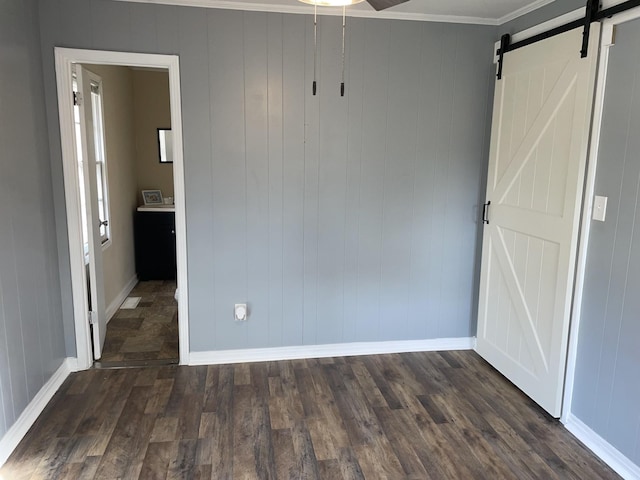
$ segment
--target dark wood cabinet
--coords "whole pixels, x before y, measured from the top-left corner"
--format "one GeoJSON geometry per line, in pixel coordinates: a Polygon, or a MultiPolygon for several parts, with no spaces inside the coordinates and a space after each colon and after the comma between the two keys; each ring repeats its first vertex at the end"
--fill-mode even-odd
{"type": "Polygon", "coordinates": [[[139,281],[152,280],[175,280],[177,271],[176,262],[175,221],[175,213],[159,211],[136,211],[134,219],[135,247],[136,269],[139,281]]]}

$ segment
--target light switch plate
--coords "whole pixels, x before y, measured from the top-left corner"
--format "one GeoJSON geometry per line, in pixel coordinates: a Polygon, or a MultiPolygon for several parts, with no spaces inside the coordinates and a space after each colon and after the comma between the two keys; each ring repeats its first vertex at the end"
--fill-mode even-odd
{"type": "Polygon", "coordinates": [[[606,217],[606,213],[608,197],[600,196],[595,196],[593,204],[593,211],[592,220],[604,222],[606,217]]]}

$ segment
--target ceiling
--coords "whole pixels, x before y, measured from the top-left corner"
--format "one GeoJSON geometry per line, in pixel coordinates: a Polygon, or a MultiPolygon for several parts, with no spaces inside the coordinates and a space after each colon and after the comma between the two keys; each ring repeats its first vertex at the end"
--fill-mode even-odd
{"type": "MultiPolygon", "coordinates": [[[[392,18],[399,19],[499,25],[554,1],[555,0],[411,0],[405,3],[381,12],[375,12],[368,4],[364,3],[348,7],[348,15],[360,17],[392,18]]],[[[309,13],[313,11],[313,6],[301,3],[297,0],[121,0],[138,2],[196,6],[216,8],[293,13],[309,13]]],[[[341,9],[322,7],[322,14],[341,14],[341,9]]]]}

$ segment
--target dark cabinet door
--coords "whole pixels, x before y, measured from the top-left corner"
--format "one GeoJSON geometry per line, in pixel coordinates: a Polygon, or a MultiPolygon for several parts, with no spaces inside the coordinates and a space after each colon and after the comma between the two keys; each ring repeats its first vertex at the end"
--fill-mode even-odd
{"type": "Polygon", "coordinates": [[[135,247],[136,269],[139,280],[171,280],[176,279],[175,213],[171,212],[135,212],[135,247]]]}

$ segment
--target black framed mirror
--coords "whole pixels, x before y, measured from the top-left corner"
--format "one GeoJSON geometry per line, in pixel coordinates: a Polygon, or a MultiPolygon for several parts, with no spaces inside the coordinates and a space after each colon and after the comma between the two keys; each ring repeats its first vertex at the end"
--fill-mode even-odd
{"type": "Polygon", "coordinates": [[[172,130],[169,128],[158,128],[157,133],[159,152],[159,163],[173,163],[173,145],[172,130]]]}

